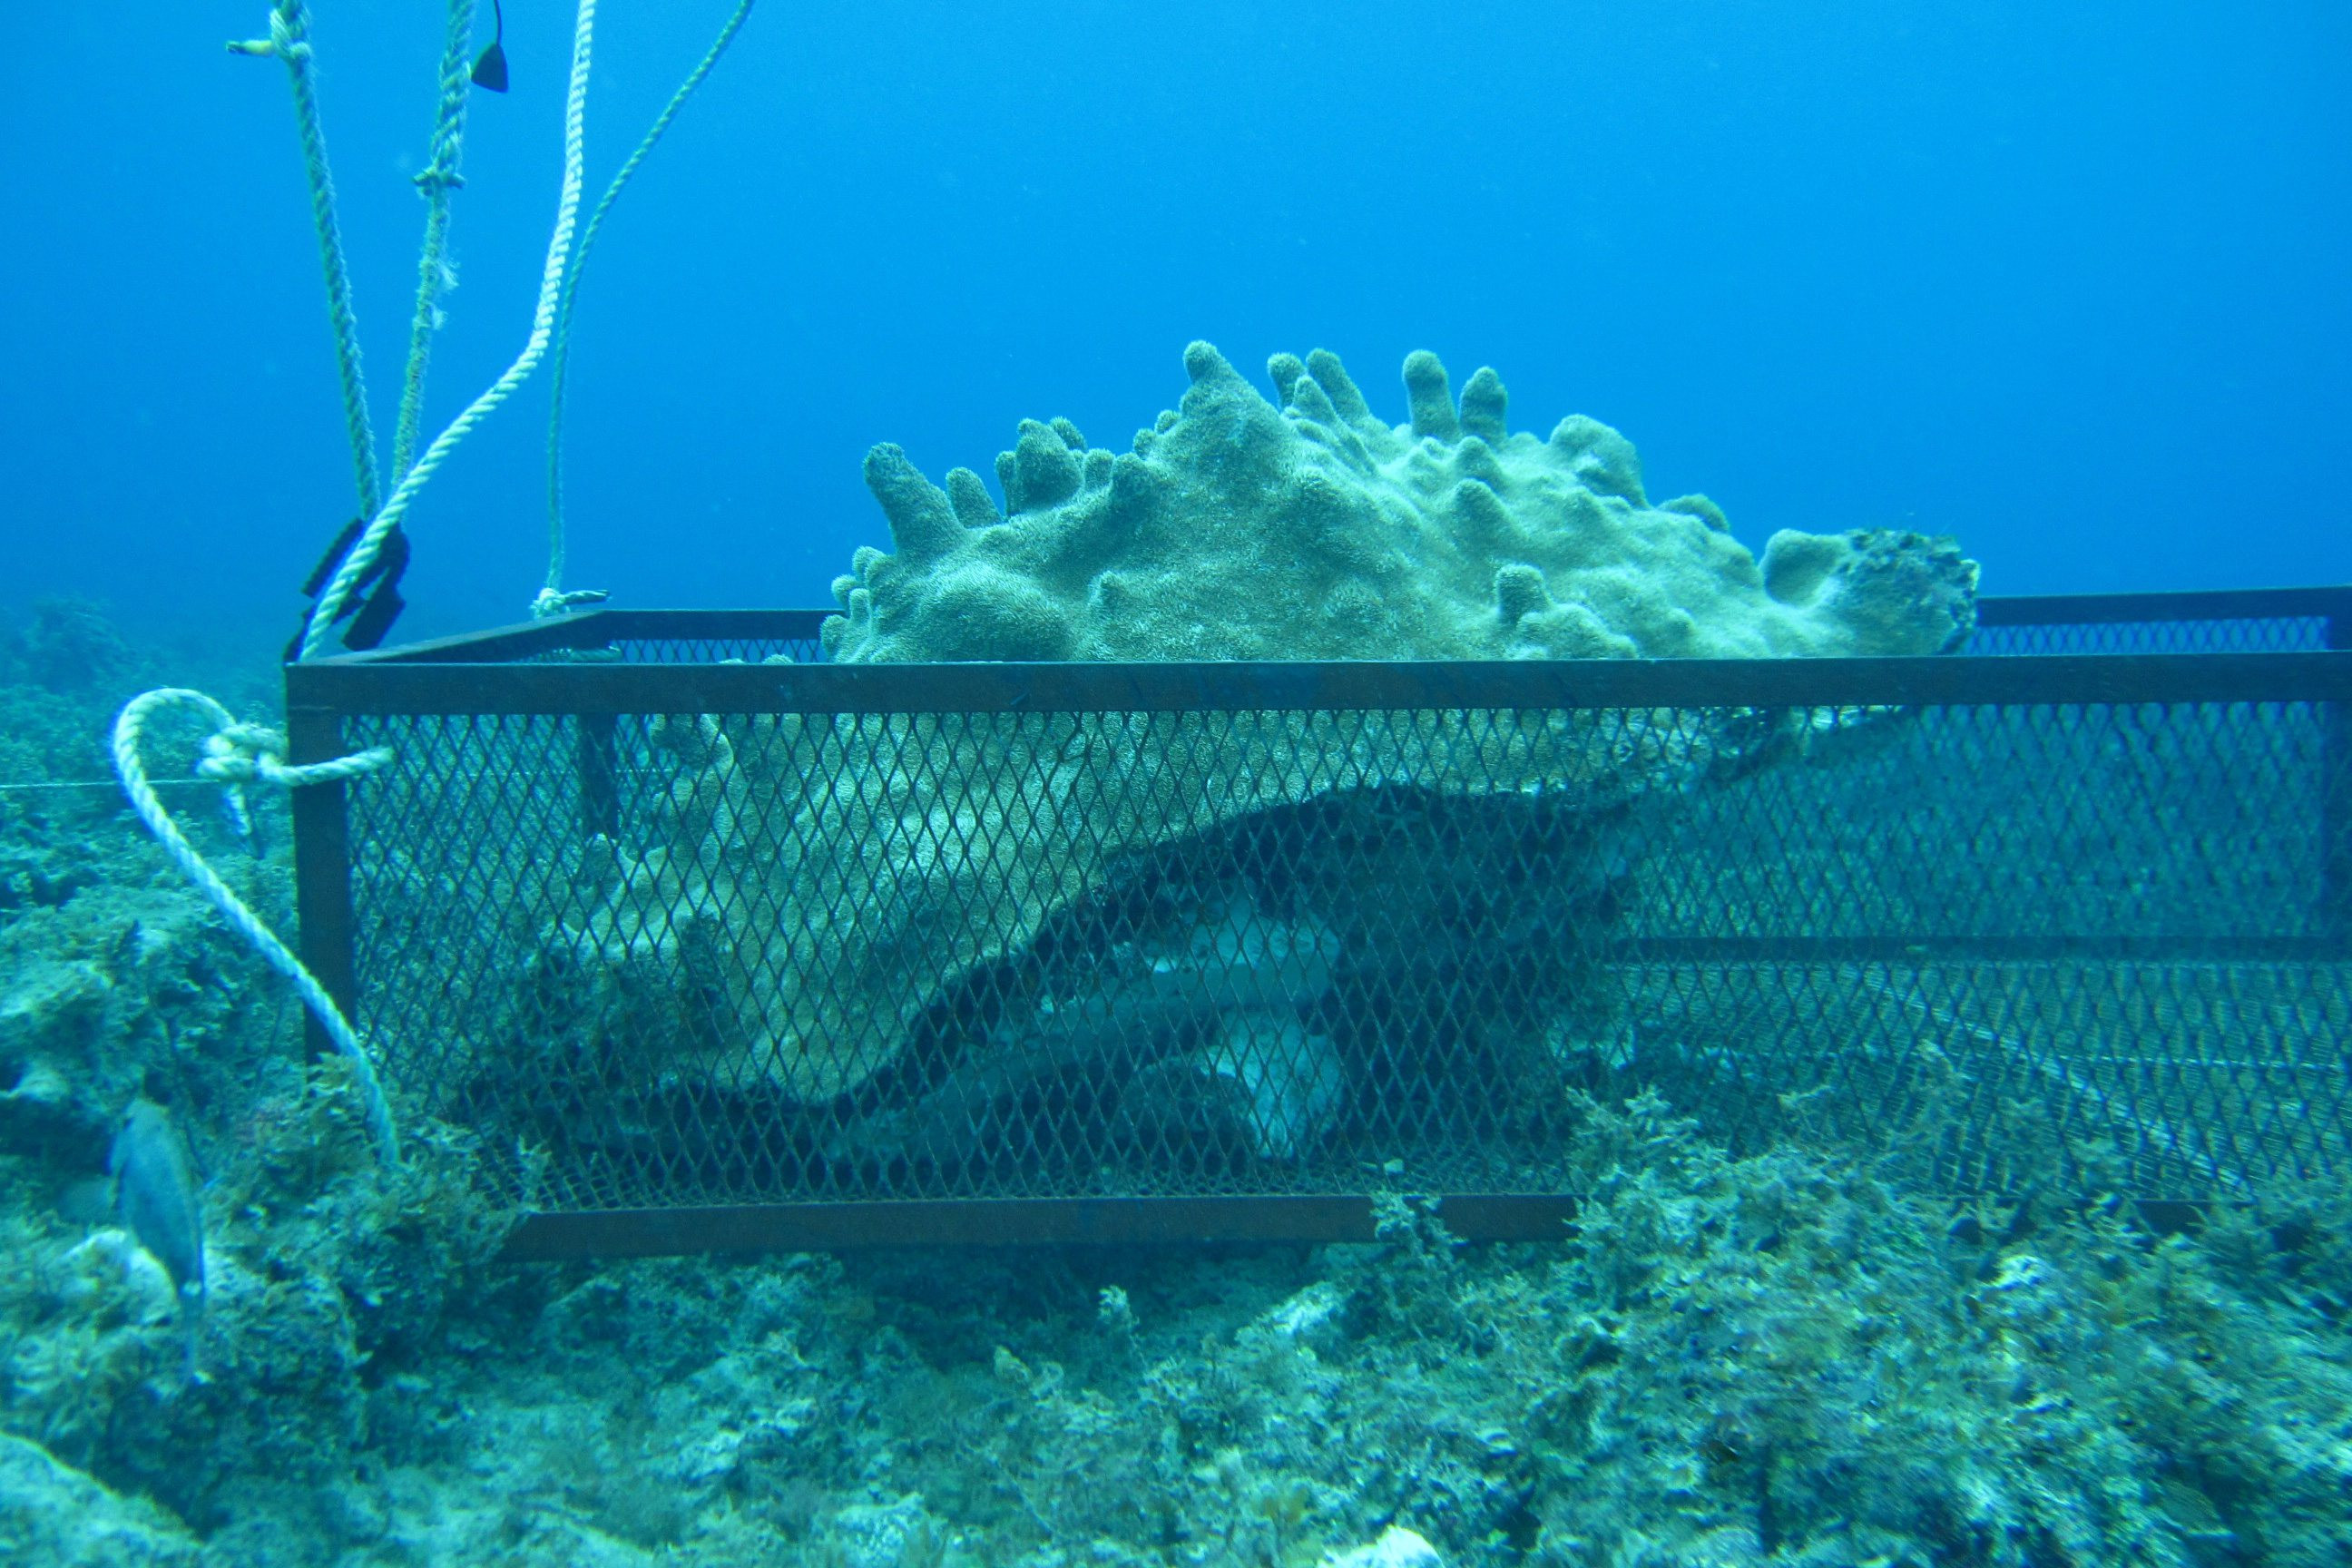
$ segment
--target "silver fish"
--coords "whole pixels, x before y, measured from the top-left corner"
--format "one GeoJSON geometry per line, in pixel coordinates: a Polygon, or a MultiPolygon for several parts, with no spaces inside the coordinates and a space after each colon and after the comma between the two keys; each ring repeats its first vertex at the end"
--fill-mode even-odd
{"type": "Polygon", "coordinates": [[[132,1101],[112,1145],[110,1168],[115,1185],[115,1208],[123,1226],[165,1268],[177,1290],[184,1320],[191,1323],[203,1308],[205,1289],[205,1247],[199,1185],[186,1145],[164,1109],[142,1097],[132,1101]]]}

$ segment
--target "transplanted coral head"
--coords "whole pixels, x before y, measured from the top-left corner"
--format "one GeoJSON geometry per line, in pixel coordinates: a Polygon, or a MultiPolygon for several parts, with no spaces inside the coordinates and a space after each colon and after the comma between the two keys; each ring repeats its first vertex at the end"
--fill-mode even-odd
{"type": "Polygon", "coordinates": [[[843,612],[824,627],[825,647],[838,661],[1255,658],[1484,658],[1933,654],[1957,647],[1973,626],[1977,568],[1948,540],[1895,531],[1776,534],[1760,561],[1729,533],[1721,510],[1701,494],[1651,503],[1634,447],[1612,428],[1580,415],[1561,419],[1546,437],[1508,429],[1508,391],[1492,368],[1479,368],[1455,395],[1437,355],[1416,352],[1403,364],[1408,419],[1392,426],[1379,417],[1334,353],[1276,354],[1267,366],[1279,403],[1267,401],[1208,343],[1193,342],[1184,356],[1191,388],[1121,455],[1089,447],[1069,420],[1027,421],[995,463],[1003,511],[973,469],[957,468],[934,485],[893,445],[873,447],[865,474],[888,521],[895,552],[863,549],[834,587],[843,612]]]}

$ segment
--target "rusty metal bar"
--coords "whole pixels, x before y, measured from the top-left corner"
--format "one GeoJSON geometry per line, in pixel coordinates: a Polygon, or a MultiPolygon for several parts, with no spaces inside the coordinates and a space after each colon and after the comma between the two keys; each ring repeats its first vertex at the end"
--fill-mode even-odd
{"type": "MultiPolygon", "coordinates": [[[[296,863],[296,893],[302,959],[347,1018],[354,1017],[357,995],[354,921],[346,785],[334,783],[308,785],[292,791],[290,802],[296,863]]],[[[289,762],[298,764],[331,760],[347,752],[341,714],[332,709],[295,700],[290,689],[287,707],[289,762]]],[[[329,1056],[336,1048],[319,1021],[305,1012],[306,1039],[313,1057],[329,1056]]]]}
{"type": "Polygon", "coordinates": [[[1997,626],[2276,619],[2319,616],[2344,618],[2352,611],[2352,586],[2328,586],[2111,594],[1990,596],[1978,600],[1976,619],[1980,626],[1997,626]]]}
{"type": "Polygon", "coordinates": [[[604,647],[614,634],[609,629],[614,611],[592,610],[578,614],[527,622],[312,661],[288,668],[365,668],[417,664],[478,663],[499,664],[553,650],[604,647]]]}
{"type": "MultiPolygon", "coordinates": [[[[1376,1238],[1372,1196],[1357,1194],[1327,1195],[844,1202],[531,1214],[510,1234],[502,1255],[507,1261],[790,1250],[850,1250],[893,1247],[1128,1245],[1368,1242],[1376,1238]]],[[[1437,1214],[1450,1233],[1468,1241],[1559,1240],[1576,1209],[1576,1197],[1558,1193],[1441,1195],[1437,1214]]]]}
{"type": "Polygon", "coordinates": [[[776,641],[815,640],[829,611],[821,609],[688,610],[622,610],[602,608],[313,661],[314,665],[343,667],[464,663],[503,663],[551,651],[603,649],[621,641],[756,639],[776,641]]]}
{"type": "Polygon", "coordinates": [[[2195,933],[2175,936],[2091,935],[2052,933],[2030,936],[1940,935],[1932,932],[1864,936],[1665,937],[1630,936],[1594,943],[1591,954],[1612,963],[1662,964],[1780,963],[1815,966],[1871,962],[1908,968],[1956,963],[2111,962],[2121,963],[2261,963],[2332,962],[2346,957],[2340,940],[2332,934],[2248,936],[2195,933]]]}
{"type": "MultiPolygon", "coordinates": [[[[2340,698],[2327,702],[2324,710],[2320,766],[2322,823],[2320,923],[2342,943],[2352,941],[2352,705],[2340,698]]],[[[2328,615],[2324,645],[2331,650],[2352,650],[2352,590],[2345,593],[2328,615]]]]}
{"type": "MultiPolygon", "coordinates": [[[[511,1263],[729,1252],[868,1250],[900,1247],[1367,1243],[1377,1239],[1370,1194],[1325,1197],[967,1200],[813,1204],[528,1215],[509,1236],[499,1260],[511,1263]]],[[[1452,1236],[1472,1243],[1545,1243],[1569,1239],[1581,1199],[1566,1194],[1457,1194],[1437,1199],[1437,1217],[1452,1236]]],[[[2144,1222],[2161,1234],[2200,1229],[2210,1211],[2233,1205],[2209,1201],[2147,1197],[2133,1200],[2144,1222]]]]}
{"type": "MultiPolygon", "coordinates": [[[[321,662],[341,665],[434,662],[501,662],[550,649],[599,647],[621,640],[814,639],[830,608],[594,610],[347,656],[321,662]]],[[[2340,623],[2352,620],[2352,584],[2265,589],[2075,595],[1985,596],[1977,601],[1977,624],[1989,627],[2329,617],[2340,623]]]]}
{"type": "Polygon", "coordinates": [[[832,713],[1150,712],[1342,710],[1449,710],[2090,704],[2352,700],[2352,652],[1825,659],[1084,664],[826,665],[362,665],[329,661],[288,668],[289,698],[352,714],[832,713]]]}

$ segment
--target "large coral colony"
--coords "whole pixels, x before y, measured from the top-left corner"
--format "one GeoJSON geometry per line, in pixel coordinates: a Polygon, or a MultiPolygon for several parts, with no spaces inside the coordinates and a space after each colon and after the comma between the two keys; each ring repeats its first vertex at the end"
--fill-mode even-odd
{"type": "MultiPolygon", "coordinates": [[[[977,1079],[1000,1106],[1036,1078],[1006,1065],[1022,1049],[1062,1071],[1106,1059],[1120,1040],[1070,1033],[1091,1005],[1132,1036],[1139,1016],[1229,1038],[1194,1066],[1240,1096],[1237,1132],[1255,1148],[1303,1151],[1339,1111],[1338,1064],[1303,1023],[1330,992],[1381,998],[1391,1036],[1457,1007],[1433,993],[1423,1015],[1392,1003],[1440,939],[1405,912],[1465,900],[1437,889],[1495,873],[1530,828],[1522,797],[1562,791],[1591,820],[1612,801],[1739,771],[1761,748],[1753,724],[1702,713],[1631,716],[1603,732],[1569,715],[1510,732],[1448,733],[1439,758],[1408,731],[1297,715],[1270,729],[1204,723],[1144,746],[1061,719],[894,739],[890,765],[862,765],[856,790],[804,787],[840,743],[776,721],[656,725],[648,747],[676,774],[661,839],[619,859],[599,845],[580,879],[604,894],[552,937],[537,1003],[593,1056],[631,1054],[662,1072],[777,1085],[803,1105],[854,1091],[907,1056],[911,1035],[944,993],[999,1024],[974,1068],[922,1123],[935,1128],[979,1108],[977,1079]],[[1447,872],[1376,881],[1298,816],[1313,803],[1375,809],[1381,779],[1424,778],[1460,825],[1447,872]],[[1317,956],[1282,1007],[1202,1008],[1157,994],[1192,958],[1304,937],[1317,956]],[[1200,849],[1245,819],[1299,825],[1273,852],[1326,893],[1274,900],[1244,866],[1205,870],[1200,849]],[[1177,888],[1173,913],[1045,939],[1045,925],[1113,877],[1133,874],[1177,888]],[[1071,985],[1046,974],[1016,1008],[982,993],[1047,942],[1090,957],[1071,985]]],[[[1938,654],[1972,627],[1977,569],[1949,541],[1895,531],[1776,534],[1759,562],[1704,495],[1649,504],[1632,443],[1590,417],[1562,419],[1547,438],[1509,431],[1504,383],[1481,368],[1455,396],[1433,353],[1407,359],[1408,423],[1381,421],[1335,354],[1274,357],[1275,405],[1204,342],[1186,351],[1190,389],[1121,455],[1089,447],[1069,420],[1028,421],[996,465],[1004,510],[969,468],[934,485],[893,445],[875,447],[865,466],[897,551],[859,550],[823,633],[828,657],[844,665],[935,660],[1427,659],[1938,654]]],[[[1590,884],[1602,852],[1563,824],[1514,921],[1444,931],[1470,975],[1518,961],[1606,896],[1590,884]]],[[[908,1153],[907,1139],[877,1122],[849,1142],[877,1160],[908,1153]]]]}
{"type": "Polygon", "coordinates": [[[1507,392],[1493,369],[1477,370],[1454,402],[1444,365],[1425,351],[1405,361],[1410,422],[1394,427],[1378,418],[1336,354],[1276,355],[1268,366],[1282,405],[1268,404],[1210,343],[1192,343],[1184,358],[1192,386],[1124,455],[1090,447],[1069,420],[1023,422],[1015,448],[997,458],[1003,514],[976,472],[956,468],[936,487],[893,445],[869,453],[866,478],[887,516],[897,553],[865,549],[834,587],[844,615],[826,625],[825,648],[837,660],[1673,657],[1935,653],[1958,646],[1972,626],[1977,570],[1948,541],[1893,531],[1776,534],[1759,561],[1729,534],[1722,511],[1703,494],[1649,503],[1634,447],[1613,429],[1582,416],[1561,419],[1548,439],[1507,429],[1507,392]]]}
{"type": "MultiPolygon", "coordinates": [[[[1424,1205],[1386,1194],[1370,1246],[719,1258],[516,1266],[497,1262],[517,1141],[409,1115],[402,1168],[381,1170],[345,1064],[302,1065],[287,996],[96,793],[104,719],[152,672],[86,608],[50,606],[0,637],[0,776],[37,788],[0,793],[0,1562],[16,1563],[820,1565],[824,1568],[1315,1568],[1328,1563],[1555,1568],[2321,1568],[2352,1557],[2352,1198],[2283,1184],[2190,1234],[2158,1235],[2113,1194],[2049,1192],[1953,1205],[1819,1132],[1735,1155],[1660,1096],[1552,1081],[1579,1217],[1557,1242],[1464,1248],[1424,1205]],[[128,1104],[167,1105],[204,1173],[203,1314],[177,1310],[166,1270],[83,1199],[128,1104]]],[[[1278,406],[1198,343],[1183,403],[1115,457],[1062,421],[1027,424],[998,466],[1003,510],[970,469],[932,486],[891,446],[867,461],[897,550],[860,552],[824,641],[838,660],[1937,654],[1968,633],[1976,571],[1948,542],[1900,532],[1778,535],[1756,559],[1703,496],[1650,504],[1631,445],[1590,419],[1512,435],[1500,379],[1482,369],[1454,395],[1433,356],[1408,361],[1409,424],[1383,424],[1330,354],[1273,361],[1278,406]]],[[[1084,754],[1042,727],[1034,779],[961,759],[761,814],[737,808],[791,782],[793,735],[685,717],[653,727],[646,763],[671,770],[666,844],[637,844],[541,939],[544,972],[581,990],[505,1046],[552,1058],[596,1045],[545,1037],[618,1003],[677,1080],[702,1053],[761,1054],[769,1113],[814,1113],[862,1081],[827,1039],[898,1049],[902,994],[1033,942],[1085,883],[1087,833],[1016,835],[1024,859],[983,862],[945,826],[952,807],[1041,824],[1084,754]],[[663,910],[678,901],[750,912],[708,943],[783,973],[832,973],[840,994],[730,997],[739,1033],[722,1039],[663,910]],[[977,874],[1024,880],[997,949],[954,924],[977,874]]],[[[1307,807],[1333,777],[1394,776],[1398,763],[1300,725],[1284,744],[1340,759],[1196,795],[1253,765],[1244,752],[1157,774],[1138,756],[1125,836],[1189,889],[1084,972],[1097,1014],[1180,1020],[1195,1044],[1150,1064],[1162,1090],[1226,1085],[1249,1156],[1273,1167],[1307,1158],[1337,1118],[1332,995],[1444,926],[1407,900],[1385,926],[1327,904],[1224,879],[1218,847],[1307,807]]],[[[1574,801],[1604,803],[1749,746],[1738,725],[1664,722],[1603,753],[1571,728],[1512,734],[1475,759],[1506,790],[1435,801],[1468,856],[1574,801]]],[[[292,904],[282,821],[191,829],[273,917],[292,904]]],[[[1605,900],[1560,862],[1541,890],[1567,922],[1605,900]]],[[[922,1102],[841,1130],[875,1146],[919,1132],[922,1102]]],[[[1021,1026],[1071,1057],[1099,1043],[1040,1011],[1021,1026]]],[[[499,908],[530,906],[514,879],[581,869],[501,863],[499,908]]],[[[960,1091],[996,1083],[982,1029],[960,1091]]],[[[430,991],[429,957],[383,983],[430,991]]]]}

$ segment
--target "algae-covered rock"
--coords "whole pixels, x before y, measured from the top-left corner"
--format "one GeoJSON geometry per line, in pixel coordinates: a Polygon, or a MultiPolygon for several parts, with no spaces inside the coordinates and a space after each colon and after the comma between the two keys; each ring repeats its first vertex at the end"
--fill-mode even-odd
{"type": "Polygon", "coordinates": [[[198,1540],[164,1511],[142,1499],[120,1496],[91,1478],[67,1466],[28,1439],[0,1433],[0,1561],[63,1568],[143,1568],[147,1565],[193,1563],[200,1551],[198,1540]]]}
{"type": "MultiPolygon", "coordinates": [[[[867,1095],[856,1127],[823,1145],[835,1158],[967,1158],[1000,1108],[1116,1050],[1128,1052],[1107,1117],[1140,1140],[1220,1130],[1258,1161],[1307,1155],[1361,1089],[1368,1036],[1470,1038],[1487,1055],[1516,1053],[1462,997],[1512,967],[1572,987],[1579,933],[1604,924],[1626,868],[1607,828],[1630,805],[1739,777],[1776,752],[1791,721],[1746,710],[1388,716],[1343,713],[660,718],[646,737],[656,823],[651,842],[598,846],[583,868],[590,893],[550,946],[530,1008],[641,1082],[710,1081],[814,1105],[875,1087],[929,1030],[918,1081],[867,1095]]],[[[1006,511],[969,468],[934,486],[893,446],[876,447],[866,468],[898,551],[859,550],[824,639],[835,661],[1514,658],[1936,654],[1971,626],[1976,568],[1946,542],[1909,534],[1781,535],[1761,567],[1703,496],[1650,505],[1632,444],[1591,419],[1564,419],[1547,439],[1509,432],[1501,379],[1481,369],[1455,399],[1433,354],[1406,362],[1411,422],[1383,424],[1330,353],[1273,361],[1281,407],[1260,396],[1205,342],[1187,351],[1192,390],[1123,456],[1090,448],[1068,420],[1027,421],[996,466],[1006,511]]]]}
{"type": "MultiPolygon", "coordinates": [[[[127,1102],[142,1092],[226,1108],[247,1092],[252,1076],[242,1050],[268,1052],[294,1022],[269,991],[248,984],[267,971],[139,826],[113,776],[106,736],[121,702],[161,678],[152,654],[133,648],[88,604],[50,600],[20,617],[0,616],[0,1150],[37,1150],[89,1172],[98,1170],[127,1102]]],[[[224,813],[221,786],[191,776],[203,731],[176,715],[150,731],[145,746],[158,785],[184,830],[238,892],[281,930],[292,917],[291,873],[281,800],[257,796],[233,824],[224,813]]],[[[203,680],[252,712],[253,672],[228,665],[203,671],[203,680]]]]}
{"type": "Polygon", "coordinates": [[[36,908],[0,926],[0,1140],[18,1147],[50,1147],[88,1155],[101,1151],[151,1066],[247,1023],[236,1016],[255,1004],[233,984],[255,965],[194,892],[157,878],[151,885],[96,884],[57,907],[36,908]]]}

